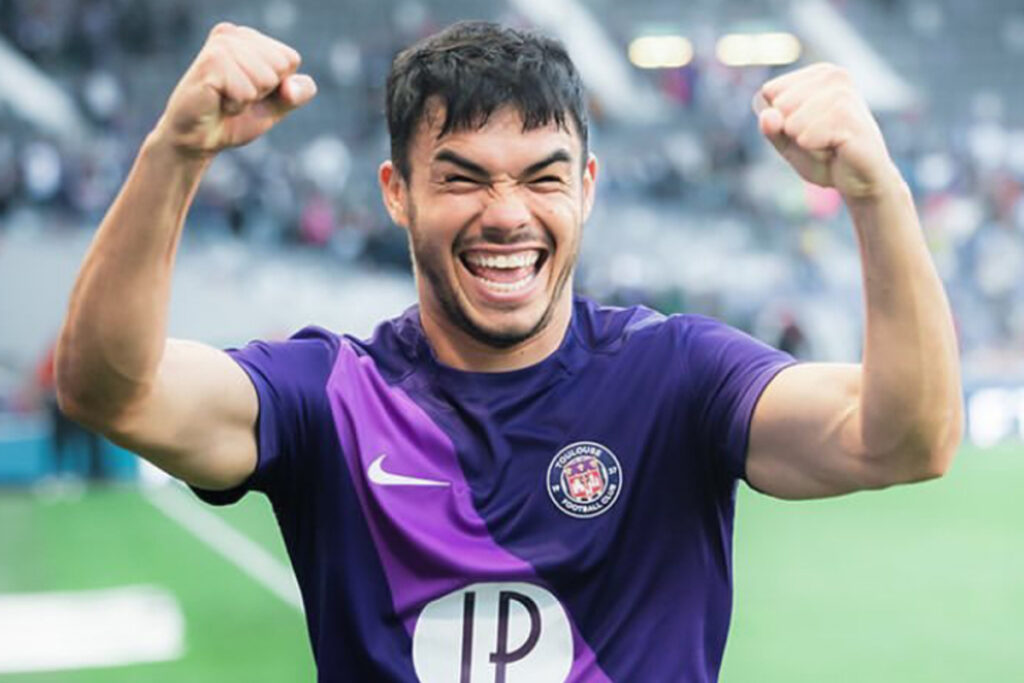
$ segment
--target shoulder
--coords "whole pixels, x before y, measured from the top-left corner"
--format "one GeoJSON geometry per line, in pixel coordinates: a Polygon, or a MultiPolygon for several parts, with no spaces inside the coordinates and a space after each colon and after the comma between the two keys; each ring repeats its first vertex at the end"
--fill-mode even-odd
{"type": "Polygon", "coordinates": [[[345,334],[339,334],[319,326],[312,325],[304,327],[284,340],[255,340],[239,348],[227,348],[227,353],[251,375],[258,375],[275,385],[322,385],[332,373],[341,358],[361,358],[370,362],[386,374],[400,374],[412,365],[409,361],[417,352],[420,336],[415,307],[401,316],[381,322],[368,340],[345,334]]]}
{"type": "Polygon", "coordinates": [[[254,366],[266,372],[300,372],[304,370],[315,370],[332,364],[341,344],[341,337],[331,331],[315,326],[307,326],[284,340],[254,340],[242,347],[227,349],[228,354],[245,366],[254,366]]]}
{"type": "Polygon", "coordinates": [[[613,353],[622,349],[631,342],[640,341],[658,337],[667,331],[666,324],[670,318],[654,310],[644,306],[620,307],[603,305],[583,297],[577,297],[574,302],[574,332],[584,346],[595,352],[613,353]]]}
{"type": "Polygon", "coordinates": [[[706,359],[712,357],[719,359],[732,358],[740,361],[751,356],[778,355],[782,353],[768,344],[739,329],[717,319],[701,315],[675,315],[670,319],[677,331],[682,349],[697,358],[706,359]]]}
{"type": "Polygon", "coordinates": [[[574,329],[582,344],[595,354],[608,354],[626,358],[640,366],[652,365],[666,369],[674,367],[683,369],[691,381],[707,375],[760,364],[764,360],[793,362],[791,358],[745,332],[717,319],[697,314],[681,314],[665,315],[644,306],[623,308],[600,305],[579,297],[576,302],[576,321],[574,329]]]}
{"type": "Polygon", "coordinates": [[[349,335],[343,336],[340,341],[340,352],[362,359],[372,365],[377,373],[392,383],[399,381],[411,372],[422,365],[425,357],[429,355],[428,345],[419,322],[418,306],[412,306],[400,316],[380,322],[369,338],[362,339],[349,335]]]}
{"type": "Polygon", "coordinates": [[[745,333],[718,320],[706,316],[690,314],[677,314],[667,315],[642,305],[623,307],[601,305],[583,297],[577,297],[575,304],[576,321],[575,330],[581,341],[593,351],[615,352],[634,345],[647,346],[653,344],[680,349],[692,346],[704,346],[739,336],[746,337],[745,333]]]}

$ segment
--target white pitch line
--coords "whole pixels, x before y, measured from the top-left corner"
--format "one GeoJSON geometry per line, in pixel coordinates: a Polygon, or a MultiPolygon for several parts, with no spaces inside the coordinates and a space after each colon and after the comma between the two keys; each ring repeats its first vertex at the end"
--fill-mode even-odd
{"type": "Polygon", "coordinates": [[[291,606],[302,612],[303,608],[300,592],[293,571],[262,547],[187,495],[179,484],[169,484],[145,491],[144,495],[151,504],[169,518],[177,523],[244,573],[265,587],[291,606]]]}

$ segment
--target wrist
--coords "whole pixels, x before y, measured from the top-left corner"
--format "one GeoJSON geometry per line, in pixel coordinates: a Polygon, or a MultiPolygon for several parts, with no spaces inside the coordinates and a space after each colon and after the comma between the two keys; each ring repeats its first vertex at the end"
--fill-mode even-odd
{"type": "Polygon", "coordinates": [[[913,196],[908,186],[901,176],[894,174],[888,181],[882,184],[871,194],[854,198],[844,197],[849,214],[856,232],[861,239],[873,241],[873,237],[882,234],[893,237],[899,234],[919,233],[921,229],[913,196]]]}
{"type": "Polygon", "coordinates": [[[150,132],[143,141],[136,160],[134,171],[153,182],[159,182],[164,189],[166,197],[183,201],[188,205],[200,185],[203,175],[213,159],[213,155],[202,155],[182,149],[157,129],[150,132]]]}
{"type": "Polygon", "coordinates": [[[893,163],[889,162],[873,183],[867,184],[853,192],[841,193],[843,200],[851,210],[869,209],[889,203],[912,200],[912,196],[908,186],[899,171],[893,163]]]}
{"type": "Polygon", "coordinates": [[[140,154],[158,159],[162,163],[170,164],[184,171],[200,173],[204,172],[217,153],[193,149],[181,144],[175,140],[175,136],[167,131],[162,119],[150,132],[144,140],[140,154]]]}

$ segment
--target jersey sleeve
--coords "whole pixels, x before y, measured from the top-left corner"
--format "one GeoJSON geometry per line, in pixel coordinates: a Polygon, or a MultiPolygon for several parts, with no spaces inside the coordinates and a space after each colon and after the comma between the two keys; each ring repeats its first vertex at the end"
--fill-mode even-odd
{"type": "Polygon", "coordinates": [[[719,321],[701,316],[687,316],[683,337],[686,384],[690,392],[689,400],[698,437],[713,457],[715,469],[730,480],[745,478],[745,467],[751,421],[756,404],[764,389],[779,371],[795,363],[791,356],[719,321]]]}
{"type": "Polygon", "coordinates": [[[326,384],[337,354],[338,338],[328,331],[308,326],[286,341],[271,342],[254,341],[239,349],[226,349],[227,353],[247,374],[257,393],[259,408],[255,429],[257,441],[257,466],[252,475],[239,486],[221,492],[192,488],[202,500],[217,505],[234,503],[250,490],[265,492],[273,500],[293,484],[303,463],[298,460],[310,453],[308,440],[316,425],[322,425],[329,412],[326,394],[326,384]]]}

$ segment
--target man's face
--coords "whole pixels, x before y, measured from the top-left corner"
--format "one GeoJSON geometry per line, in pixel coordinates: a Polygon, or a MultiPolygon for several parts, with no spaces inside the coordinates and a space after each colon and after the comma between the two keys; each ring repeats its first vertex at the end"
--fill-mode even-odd
{"type": "Polygon", "coordinates": [[[554,124],[524,132],[519,111],[509,107],[496,111],[482,128],[456,132],[437,138],[445,113],[436,107],[425,116],[409,147],[410,178],[404,180],[388,161],[381,168],[381,182],[386,204],[394,221],[409,231],[422,314],[428,316],[448,333],[463,334],[491,348],[514,348],[544,333],[554,317],[568,319],[571,309],[571,282],[583,225],[592,203],[596,164],[592,156],[584,166],[579,136],[554,124]]]}

